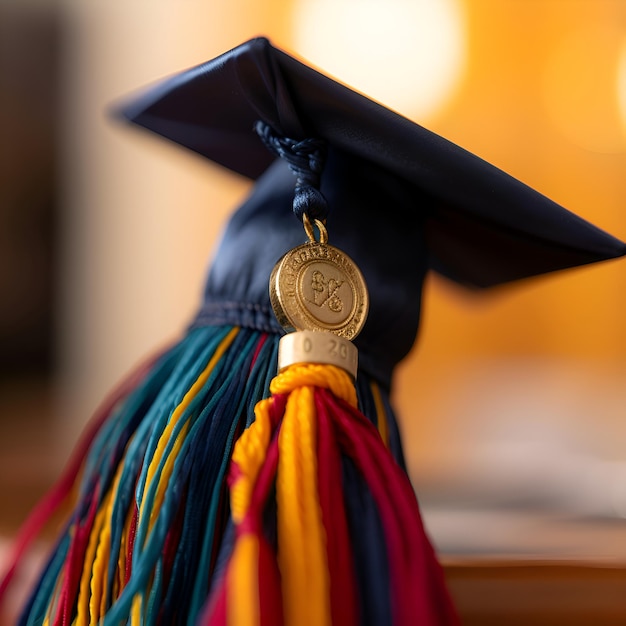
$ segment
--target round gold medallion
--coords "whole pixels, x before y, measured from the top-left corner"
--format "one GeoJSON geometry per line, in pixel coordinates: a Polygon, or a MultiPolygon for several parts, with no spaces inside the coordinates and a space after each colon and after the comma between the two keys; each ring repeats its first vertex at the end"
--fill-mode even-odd
{"type": "Polygon", "coordinates": [[[325,243],[314,241],[309,241],[287,252],[275,266],[270,279],[270,298],[277,319],[286,330],[296,330],[329,331],[347,339],[353,339],[362,329],[366,319],[369,303],[365,282],[357,266],[345,253],[325,243]]]}

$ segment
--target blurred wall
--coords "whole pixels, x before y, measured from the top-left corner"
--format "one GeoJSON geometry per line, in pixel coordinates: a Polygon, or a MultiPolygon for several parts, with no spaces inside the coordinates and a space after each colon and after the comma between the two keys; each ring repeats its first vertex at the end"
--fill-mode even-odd
{"type": "Polygon", "coordinates": [[[248,187],[245,182],[111,118],[110,106],[155,80],[212,57],[265,29],[264,24],[277,22],[271,3],[234,2],[217,5],[197,1],[157,4],[147,11],[143,5],[123,3],[85,3],[69,0],[61,5],[67,24],[65,59],[65,96],[62,119],[65,141],[62,193],[65,210],[60,279],[62,313],[59,331],[60,379],[64,427],[60,432],[61,446],[67,447],[67,432],[76,432],[101,397],[138,361],[180,335],[191,318],[202,290],[202,280],[210,253],[225,217],[248,187]]]}
{"type": "Polygon", "coordinates": [[[57,11],[52,7],[15,6],[2,4],[0,8],[0,303],[0,383],[19,377],[44,377],[51,373],[53,366],[53,352],[56,226],[58,211],[56,183],[59,171],[57,152],[57,128],[60,67],[61,27],[57,11]],[[27,49],[22,45],[25,39],[31,42],[27,49]]]}
{"type": "MultiPolygon", "coordinates": [[[[623,262],[618,261],[560,273],[474,298],[433,277],[428,286],[420,345],[405,364],[399,380],[398,398],[403,410],[406,435],[412,446],[411,462],[416,483],[435,500],[477,509],[502,506],[556,510],[567,516],[613,520],[623,517],[626,501],[623,486],[625,452],[626,328],[624,322],[625,274],[623,262]]],[[[626,142],[623,92],[626,31],[626,4],[618,2],[530,2],[465,2],[467,21],[467,68],[461,88],[451,105],[428,126],[495,164],[575,212],[623,239],[626,231],[626,142]]],[[[590,550],[580,538],[563,535],[551,545],[570,553],[590,550]]],[[[609,556],[616,547],[605,543],[601,553],[609,556]]],[[[597,530],[610,543],[611,532],[597,530]]]]}

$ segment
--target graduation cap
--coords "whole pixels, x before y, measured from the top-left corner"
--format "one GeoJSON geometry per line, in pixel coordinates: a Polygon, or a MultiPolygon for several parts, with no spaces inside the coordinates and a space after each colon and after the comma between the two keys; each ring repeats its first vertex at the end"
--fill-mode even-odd
{"type": "Polygon", "coordinates": [[[367,361],[371,354],[380,374],[402,358],[413,343],[419,318],[421,283],[429,268],[463,285],[474,288],[485,288],[553,271],[626,255],[626,245],[499,169],[462,148],[322,74],[272,46],[266,38],[253,39],[215,59],[159,83],[118,110],[127,119],[257,182],[251,197],[230,223],[207,284],[207,308],[214,309],[223,297],[260,306],[269,313],[265,325],[275,328],[265,283],[279,251],[292,247],[301,237],[301,224],[288,217],[295,183],[286,163],[265,147],[253,129],[259,119],[277,134],[294,140],[319,139],[327,143],[328,155],[321,177],[321,190],[328,203],[328,225],[331,239],[358,263],[370,288],[371,304],[368,323],[357,343],[367,361]]]}
{"type": "MultiPolygon", "coordinates": [[[[140,369],[102,409],[78,455],[81,462],[70,468],[53,495],[58,502],[68,495],[74,476],[80,486],[72,514],[23,613],[22,624],[79,620],[144,623],[264,624],[428,625],[458,623],[442,571],[426,533],[404,463],[401,442],[389,397],[393,366],[412,348],[419,322],[422,282],[430,269],[468,287],[484,288],[626,254],[626,245],[485,161],[274,48],[260,37],[149,88],[115,108],[115,114],[256,181],[251,193],[229,221],[210,267],[202,305],[183,338],[140,369]],[[359,349],[357,379],[322,359],[303,364],[293,358],[277,376],[279,340],[308,332],[306,316],[292,316],[276,277],[292,251],[309,244],[323,249],[312,266],[318,274],[294,272],[286,286],[302,297],[304,279],[313,292],[306,306],[333,309],[324,320],[331,334],[314,330],[315,340],[330,336],[338,353],[353,342],[359,349]],[[360,278],[367,284],[369,304],[361,299],[360,278]]],[[[312,255],[297,258],[308,268],[312,255]]]]}
{"type": "MultiPolygon", "coordinates": [[[[257,180],[277,158],[265,148],[253,131],[254,123],[261,118],[281,135],[298,140],[313,137],[326,140],[331,150],[341,151],[359,167],[368,164],[372,172],[383,172],[405,183],[406,202],[364,208],[350,215],[356,221],[366,212],[383,220],[405,224],[426,218],[424,229],[428,236],[428,266],[462,284],[485,287],[555,270],[620,256],[626,252],[625,245],[484,160],[326,76],[272,46],[266,38],[256,38],[211,61],[162,82],[119,111],[130,120],[245,176],[257,180]]],[[[374,192],[376,183],[363,174],[361,185],[374,192]]],[[[380,242],[392,249],[399,242],[380,242]]]]}

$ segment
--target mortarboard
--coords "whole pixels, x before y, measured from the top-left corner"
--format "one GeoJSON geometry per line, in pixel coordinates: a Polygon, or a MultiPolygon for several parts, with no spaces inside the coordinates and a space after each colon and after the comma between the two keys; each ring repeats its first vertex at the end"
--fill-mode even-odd
{"type": "MultiPolygon", "coordinates": [[[[126,118],[249,178],[258,179],[276,159],[251,131],[259,118],[283,136],[298,139],[313,137],[325,140],[332,147],[355,159],[359,167],[366,161],[374,171],[384,171],[405,182],[408,195],[406,202],[362,209],[406,225],[413,220],[426,220],[429,266],[460,283],[483,288],[534,275],[623,255],[626,251],[625,245],[479,157],[324,75],[272,46],[267,39],[258,37],[209,62],[164,81],[119,110],[126,118]]],[[[362,185],[371,189],[375,185],[364,174],[362,185]]]]}
{"type": "MultiPolygon", "coordinates": [[[[104,619],[105,626],[132,618],[132,623],[284,624],[454,624],[457,618],[446,591],[442,573],[424,530],[404,466],[401,441],[389,397],[393,367],[412,348],[419,322],[422,282],[431,269],[461,284],[481,288],[625,255],[626,245],[503,172],[452,143],[320,73],[258,38],[149,88],[115,108],[115,114],[256,181],[249,196],[229,221],[210,267],[202,303],[185,336],[132,376],[96,419],[80,457],[83,470],[74,510],[24,611],[22,624],[104,619]],[[270,383],[277,370],[278,338],[285,332],[268,284],[282,255],[303,243],[302,214],[317,221],[319,229],[360,268],[370,294],[367,321],[354,341],[359,349],[359,374],[352,383],[296,383],[296,388],[270,383]],[[288,400],[307,385],[316,389],[306,409],[292,420],[288,400]],[[279,451],[290,469],[277,474],[279,451]],[[320,488],[312,497],[307,481],[320,488]]],[[[322,284],[327,303],[339,282],[322,284]]]]}
{"type": "Polygon", "coordinates": [[[326,76],[272,46],[266,38],[256,38],[206,63],[157,84],[118,110],[119,115],[236,172],[258,181],[251,199],[230,224],[207,285],[207,307],[218,307],[222,296],[265,307],[268,327],[277,328],[269,306],[266,282],[277,252],[293,246],[301,235],[300,223],[288,218],[294,182],[285,164],[266,148],[252,129],[260,119],[280,135],[297,140],[313,137],[326,141],[329,153],[320,185],[330,207],[328,218],[332,241],[354,258],[364,274],[372,296],[368,324],[357,341],[364,361],[373,356],[379,373],[384,366],[388,371],[411,348],[419,319],[421,283],[429,268],[463,285],[481,289],[540,274],[625,255],[626,245],[484,160],[326,76]],[[230,280],[244,266],[248,282],[244,286],[240,275],[230,280]],[[243,288],[232,293],[232,283],[243,288]]]}

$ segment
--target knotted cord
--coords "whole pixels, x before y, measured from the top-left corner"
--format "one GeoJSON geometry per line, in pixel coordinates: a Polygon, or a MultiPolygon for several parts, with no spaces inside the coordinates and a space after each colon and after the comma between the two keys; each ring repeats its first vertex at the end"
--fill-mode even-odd
{"type": "Polygon", "coordinates": [[[284,160],[296,177],[296,183],[293,204],[293,210],[298,219],[302,220],[305,214],[312,220],[318,219],[323,221],[327,218],[328,208],[326,200],[320,189],[321,176],[326,158],[326,144],[323,140],[308,138],[300,141],[279,135],[266,123],[260,120],[255,123],[255,131],[269,150],[284,160]]]}

